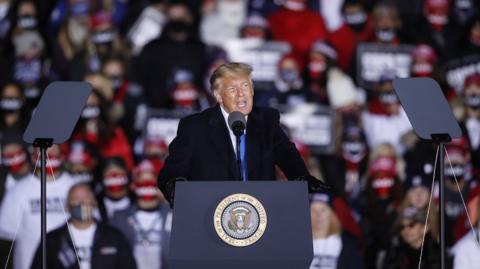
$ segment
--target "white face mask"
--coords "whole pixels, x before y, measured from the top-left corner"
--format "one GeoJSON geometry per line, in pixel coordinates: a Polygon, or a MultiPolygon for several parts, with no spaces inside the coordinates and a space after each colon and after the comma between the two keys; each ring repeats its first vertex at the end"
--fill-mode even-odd
{"type": "Polygon", "coordinates": [[[363,12],[357,12],[351,14],[345,15],[345,19],[348,25],[356,25],[364,23],[367,19],[367,15],[363,12]]]}
{"type": "Polygon", "coordinates": [[[2,2],[4,3],[0,3],[0,20],[4,18],[7,14],[10,6],[10,3],[8,2],[2,2]]]}
{"type": "Polygon", "coordinates": [[[242,0],[231,1],[219,0],[217,3],[217,7],[218,13],[223,22],[229,25],[234,26],[240,26],[245,19],[247,10],[246,9],[246,2],[242,0]]]}
{"type": "Polygon", "coordinates": [[[305,3],[302,3],[297,1],[287,0],[284,4],[285,7],[290,10],[299,11],[307,9],[305,3]]]}
{"type": "Polygon", "coordinates": [[[432,24],[435,25],[446,25],[448,22],[448,16],[445,15],[431,14],[427,16],[428,21],[432,24]]]}
{"type": "Polygon", "coordinates": [[[433,66],[427,63],[416,63],[418,64],[414,64],[412,69],[413,73],[418,74],[430,74],[433,70],[433,66]]]}
{"type": "Polygon", "coordinates": [[[390,42],[396,37],[395,30],[393,29],[380,29],[376,31],[376,35],[378,39],[379,40],[383,42],[390,42]]]}

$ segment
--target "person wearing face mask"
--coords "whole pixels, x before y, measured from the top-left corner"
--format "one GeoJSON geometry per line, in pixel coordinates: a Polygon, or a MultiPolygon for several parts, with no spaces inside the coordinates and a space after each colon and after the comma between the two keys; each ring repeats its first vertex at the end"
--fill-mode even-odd
{"type": "Polygon", "coordinates": [[[90,73],[100,73],[102,67],[109,55],[121,54],[123,45],[115,25],[114,25],[111,11],[101,10],[91,15],[89,19],[90,30],[86,45],[86,49],[81,51],[74,56],[68,66],[68,80],[80,80],[90,73]]]}
{"type": "Polygon", "coordinates": [[[246,18],[242,25],[240,32],[240,37],[243,38],[252,40],[252,39],[256,40],[265,41],[271,39],[271,35],[269,27],[268,22],[262,15],[257,13],[253,13],[246,18]]]}
{"type": "Polygon", "coordinates": [[[15,49],[15,54],[8,57],[14,57],[13,72],[13,78],[21,84],[24,89],[25,96],[30,103],[35,106],[41,94],[40,90],[47,82],[46,74],[49,72],[50,68],[48,64],[48,57],[46,49],[46,39],[41,31],[38,23],[36,2],[29,0],[24,1],[20,1],[17,7],[17,20],[16,25],[12,33],[11,40],[15,49]]]}
{"type": "Polygon", "coordinates": [[[206,94],[201,91],[199,87],[195,84],[196,80],[190,69],[178,69],[174,70],[168,82],[170,95],[174,102],[174,110],[181,111],[189,113],[196,111],[202,110],[208,107],[209,103],[206,97],[206,94]]]}
{"type": "Polygon", "coordinates": [[[109,81],[100,75],[92,75],[86,79],[93,85],[94,89],[88,99],[87,103],[80,116],[80,118],[72,137],[72,141],[79,140],[83,140],[91,144],[96,147],[101,157],[106,158],[116,156],[122,157],[129,170],[133,167],[133,159],[131,147],[127,137],[121,127],[113,122],[113,114],[119,110],[114,110],[115,105],[107,101],[106,95],[110,95],[109,99],[114,97],[109,81]]]}
{"type": "Polygon", "coordinates": [[[356,37],[356,40],[361,41],[370,41],[373,36],[373,23],[372,18],[368,12],[363,2],[358,0],[348,0],[344,2],[342,8],[342,13],[345,23],[352,31],[356,37]]]}
{"type": "Polygon", "coordinates": [[[375,36],[373,41],[376,42],[388,44],[398,44],[401,40],[399,35],[402,24],[402,22],[397,9],[395,5],[388,3],[380,2],[374,7],[373,14],[373,22],[374,32],[375,36]]]}
{"type": "Polygon", "coordinates": [[[395,146],[396,150],[402,154],[406,148],[402,142],[402,138],[412,130],[412,127],[405,112],[401,106],[398,98],[394,91],[392,82],[394,77],[391,73],[386,72],[375,85],[369,101],[369,107],[368,111],[364,111],[361,116],[367,140],[369,147],[374,148],[383,143],[389,143],[395,146]]]}
{"type": "Polygon", "coordinates": [[[383,144],[372,150],[364,187],[359,201],[360,209],[360,215],[362,216],[361,225],[364,229],[366,241],[366,258],[367,268],[374,268],[378,258],[384,253],[387,248],[389,240],[389,232],[393,226],[396,215],[396,209],[401,200],[402,194],[401,182],[398,175],[397,166],[398,159],[397,154],[393,146],[389,144],[383,144]]]}
{"type": "Polygon", "coordinates": [[[363,1],[355,0],[343,1],[341,8],[341,14],[343,21],[340,21],[339,27],[333,31],[330,32],[329,41],[335,48],[338,52],[338,59],[337,61],[340,68],[344,70],[348,70],[354,57],[357,44],[361,42],[367,42],[372,41],[374,37],[373,22],[372,16],[367,11],[363,1]]]}
{"type": "MultiPolygon", "coordinates": [[[[0,167],[0,206],[2,201],[7,192],[13,188],[16,184],[29,177],[32,171],[26,147],[21,138],[21,133],[8,132],[10,133],[4,133],[0,141],[1,145],[1,149],[0,152],[2,153],[0,167]]],[[[5,240],[0,238],[0,257],[7,257],[12,243],[10,240],[5,240]]],[[[6,268],[11,268],[11,259],[8,267],[4,262],[0,262],[0,266],[7,266],[6,268]]]]}
{"type": "MultiPolygon", "coordinates": [[[[40,241],[40,214],[41,210],[40,193],[40,169],[36,169],[36,173],[29,176],[16,184],[6,193],[0,208],[0,238],[6,240],[13,240],[16,234],[15,246],[13,254],[13,269],[26,269],[30,268],[36,249],[40,241]]],[[[47,191],[46,200],[47,220],[47,232],[51,231],[65,223],[65,206],[68,190],[78,181],[64,170],[64,157],[59,145],[54,144],[47,151],[47,178],[46,187],[47,191]]],[[[39,151],[36,147],[32,155],[33,163],[40,162],[39,157],[39,151]]]]}
{"type": "Polygon", "coordinates": [[[335,109],[339,109],[343,107],[351,105],[356,102],[357,91],[353,82],[352,79],[337,67],[338,54],[334,47],[328,42],[322,40],[318,40],[313,43],[311,48],[309,54],[306,70],[307,79],[308,83],[307,88],[307,96],[309,101],[329,106],[335,109]]]}
{"type": "MultiPolygon", "coordinates": [[[[90,269],[112,268],[119,269],[136,269],[137,267],[130,248],[124,235],[119,231],[96,220],[94,215],[97,205],[95,198],[92,191],[88,185],[82,183],[72,186],[67,196],[67,207],[70,217],[68,223],[52,231],[47,234],[47,268],[52,269],[65,269],[69,268],[90,269]]],[[[30,269],[41,269],[41,248],[38,247],[34,260],[30,269]]]]}
{"type": "Polygon", "coordinates": [[[74,177],[80,181],[88,183],[93,183],[94,177],[97,173],[97,169],[96,168],[99,162],[98,153],[94,147],[94,146],[84,141],[74,141],[70,146],[70,148],[67,160],[67,168],[70,174],[74,177]]]}
{"type": "Polygon", "coordinates": [[[111,223],[117,228],[125,234],[132,248],[139,269],[153,269],[168,268],[166,260],[168,252],[172,217],[172,212],[162,193],[158,188],[156,180],[159,171],[151,161],[145,159],[138,164],[133,171],[133,181],[132,188],[135,193],[136,201],[130,208],[116,212],[112,219],[111,223]]]}
{"type": "Polygon", "coordinates": [[[22,132],[25,128],[28,122],[28,113],[23,94],[19,84],[13,83],[7,83],[2,89],[0,95],[0,134],[6,132],[11,131],[15,131],[22,132]]]}
{"type": "Polygon", "coordinates": [[[329,72],[332,69],[334,62],[337,58],[337,53],[333,47],[329,44],[325,42],[320,40],[313,43],[309,53],[309,55],[306,69],[308,85],[308,92],[310,96],[310,101],[316,102],[325,105],[329,105],[329,97],[327,93],[327,87],[329,72]]]}
{"type": "Polygon", "coordinates": [[[126,69],[127,62],[122,55],[112,55],[107,57],[102,67],[102,74],[111,81],[113,89],[113,100],[114,106],[118,106],[123,108],[123,114],[119,120],[118,124],[124,130],[130,144],[134,145],[139,138],[144,128],[147,106],[143,88],[139,84],[132,81],[127,78],[126,69]]]}
{"type": "Polygon", "coordinates": [[[61,79],[68,80],[68,68],[64,68],[69,65],[71,60],[78,54],[87,49],[87,45],[89,44],[88,39],[91,30],[89,18],[89,6],[88,1],[81,0],[70,4],[69,7],[69,11],[60,26],[59,32],[56,36],[51,53],[52,57],[52,67],[59,75],[61,79]]]}
{"type": "Polygon", "coordinates": [[[45,46],[45,41],[37,31],[26,31],[18,34],[13,37],[13,43],[15,47],[15,62],[13,68],[13,78],[22,86],[26,100],[33,108],[37,103],[42,93],[42,89],[46,84],[48,80],[45,74],[50,70],[46,63],[45,46]]]}
{"type": "MultiPolygon", "coordinates": [[[[318,14],[307,9],[307,0],[288,0],[283,2],[283,7],[269,15],[268,20],[273,38],[276,40],[286,42],[290,44],[296,57],[302,60],[306,58],[313,42],[317,40],[325,40],[327,37],[327,30],[323,18],[318,14]]],[[[304,61],[301,64],[302,70],[304,67],[304,61]]]]}
{"type": "Polygon", "coordinates": [[[450,59],[456,56],[457,52],[457,47],[463,32],[461,27],[455,22],[450,15],[451,13],[451,1],[447,0],[425,0],[422,14],[418,16],[413,16],[410,21],[410,27],[409,31],[412,37],[413,42],[418,43],[425,43],[431,46],[437,53],[440,62],[450,59]]]}
{"type": "Polygon", "coordinates": [[[459,193],[459,188],[463,197],[467,197],[471,189],[471,176],[469,172],[469,162],[470,156],[468,151],[468,147],[464,138],[459,142],[454,141],[446,147],[446,151],[445,162],[445,212],[446,222],[445,220],[446,232],[445,237],[447,246],[451,246],[454,242],[454,229],[456,220],[464,210],[462,199],[459,193]]]}
{"type": "Polygon", "coordinates": [[[339,171],[343,171],[340,174],[342,175],[339,183],[341,191],[339,193],[344,194],[347,200],[353,208],[358,209],[357,201],[359,197],[361,185],[361,179],[366,171],[367,165],[368,147],[363,129],[359,125],[357,115],[352,119],[348,119],[345,115],[344,118],[343,131],[341,135],[341,143],[339,156],[337,158],[339,171]]]}
{"type": "Polygon", "coordinates": [[[4,195],[19,182],[30,175],[32,169],[26,147],[21,139],[20,133],[10,133],[8,134],[4,134],[1,140],[1,152],[2,154],[1,159],[2,171],[0,175],[0,204],[4,195]]]}
{"type": "MultiPolygon", "coordinates": [[[[368,43],[377,43],[374,45],[382,47],[382,46],[389,47],[392,45],[402,44],[410,41],[403,28],[404,23],[400,16],[396,5],[391,1],[380,1],[375,4],[372,13],[372,35],[370,35],[368,39],[362,41],[368,43]]],[[[359,64],[357,60],[358,44],[362,42],[357,42],[353,52],[350,57],[350,61],[347,68],[349,75],[356,80],[358,80],[357,75],[358,71],[357,70],[359,64]]],[[[334,44],[338,46],[339,41],[334,38],[334,44]]],[[[338,53],[349,55],[347,50],[347,53],[343,50],[338,53]]],[[[344,37],[343,42],[353,42],[344,37]]],[[[350,39],[354,39],[351,36],[350,39]]]]}
{"type": "Polygon", "coordinates": [[[202,41],[207,45],[214,46],[223,47],[229,39],[237,38],[239,36],[241,27],[247,16],[247,0],[216,0],[216,6],[214,11],[203,17],[200,26],[200,33],[202,41]]]}
{"type": "Polygon", "coordinates": [[[463,97],[465,108],[465,117],[460,124],[468,140],[470,147],[470,153],[472,157],[473,173],[478,177],[480,174],[480,74],[475,73],[470,75],[465,79],[463,89],[463,97]]]}
{"type": "Polygon", "coordinates": [[[168,79],[176,69],[188,69],[194,74],[195,80],[195,85],[202,85],[204,76],[207,69],[206,49],[204,44],[199,40],[195,23],[197,19],[188,5],[179,1],[173,1],[167,5],[165,13],[167,17],[167,22],[163,31],[160,37],[148,43],[143,49],[134,65],[134,81],[140,83],[145,91],[146,100],[151,107],[174,108],[174,100],[169,96],[168,85],[168,79]]]}
{"type": "MultiPolygon", "coordinates": [[[[303,104],[307,102],[306,89],[305,91],[303,80],[301,76],[301,68],[298,60],[291,54],[287,54],[279,61],[278,66],[278,78],[274,82],[276,89],[276,93],[270,97],[270,101],[265,103],[270,104],[277,103],[280,105],[287,105],[292,107],[303,104]]],[[[257,103],[262,103],[262,102],[257,95],[256,99],[257,103]]],[[[265,93],[261,94],[265,96],[265,93]]]]}
{"type": "Polygon", "coordinates": [[[22,31],[35,30],[39,28],[39,23],[37,17],[37,7],[35,2],[31,0],[22,0],[17,3],[17,16],[14,31],[22,31]]]}
{"type": "Polygon", "coordinates": [[[411,54],[412,55],[411,76],[414,77],[432,77],[434,74],[434,70],[436,66],[436,54],[432,47],[426,44],[420,44],[415,47],[411,54]]]}
{"type": "Polygon", "coordinates": [[[103,163],[99,181],[96,183],[101,185],[101,191],[97,197],[99,204],[99,211],[103,221],[110,222],[111,218],[116,212],[127,208],[131,205],[133,196],[129,188],[129,181],[130,183],[128,172],[122,159],[117,157],[106,158],[103,163]]]}

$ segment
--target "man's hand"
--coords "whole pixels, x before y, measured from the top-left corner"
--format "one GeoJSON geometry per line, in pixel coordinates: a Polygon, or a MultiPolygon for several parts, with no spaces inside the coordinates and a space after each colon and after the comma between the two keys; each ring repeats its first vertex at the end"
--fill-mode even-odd
{"type": "Polygon", "coordinates": [[[167,182],[165,185],[165,189],[167,193],[166,198],[170,204],[170,205],[173,210],[174,202],[175,190],[175,186],[176,182],[181,181],[187,181],[187,179],[183,177],[176,177],[178,178],[173,178],[167,181],[167,182]]]}
{"type": "Polygon", "coordinates": [[[294,179],[294,181],[307,181],[309,193],[317,192],[323,190],[328,190],[332,188],[327,184],[327,183],[322,180],[316,178],[310,175],[306,176],[301,176],[294,179]]]}

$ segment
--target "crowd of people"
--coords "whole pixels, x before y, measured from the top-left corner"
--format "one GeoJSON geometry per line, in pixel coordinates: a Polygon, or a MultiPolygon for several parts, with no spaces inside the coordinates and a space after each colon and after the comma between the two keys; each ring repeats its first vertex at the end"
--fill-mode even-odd
{"type": "MultiPolygon", "coordinates": [[[[266,52],[259,57],[239,58],[254,67],[255,105],[298,108],[308,104],[323,107],[334,113],[332,150],[319,152],[304,141],[294,141],[312,175],[325,180],[331,187],[330,191],[311,194],[311,209],[314,258],[310,268],[437,268],[440,262],[438,214],[438,165],[436,145],[417,138],[393,89],[392,81],[397,77],[432,77],[439,83],[464,134],[446,146],[446,229],[448,266],[456,269],[473,268],[480,264],[480,185],[480,4],[474,0],[205,0],[201,1],[185,0],[0,0],[0,142],[1,147],[0,194],[0,267],[7,265],[17,269],[40,268],[40,204],[39,151],[22,142],[22,134],[43,91],[50,82],[64,80],[89,82],[93,88],[70,141],[49,148],[47,168],[48,268],[168,268],[167,259],[172,217],[171,207],[157,187],[157,177],[168,154],[168,139],[144,132],[150,111],[159,109],[183,115],[203,110],[215,103],[208,83],[213,70],[223,63],[238,60],[238,45],[260,47],[266,52]],[[375,58],[365,57],[365,48],[374,49],[370,55],[404,55],[373,71],[375,58]]],[[[286,180],[280,171],[276,180],[286,180]]]]}

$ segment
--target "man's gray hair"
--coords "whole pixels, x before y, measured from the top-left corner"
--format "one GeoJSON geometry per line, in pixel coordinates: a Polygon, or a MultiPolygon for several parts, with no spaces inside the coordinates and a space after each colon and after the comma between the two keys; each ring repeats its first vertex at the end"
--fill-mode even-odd
{"type": "Polygon", "coordinates": [[[213,73],[210,79],[210,81],[211,89],[212,93],[218,89],[219,89],[220,85],[219,86],[220,82],[219,79],[226,76],[231,75],[237,75],[239,74],[244,75],[248,75],[250,76],[253,70],[253,68],[249,65],[244,63],[234,62],[232,63],[227,63],[223,64],[216,69],[213,73]]]}

